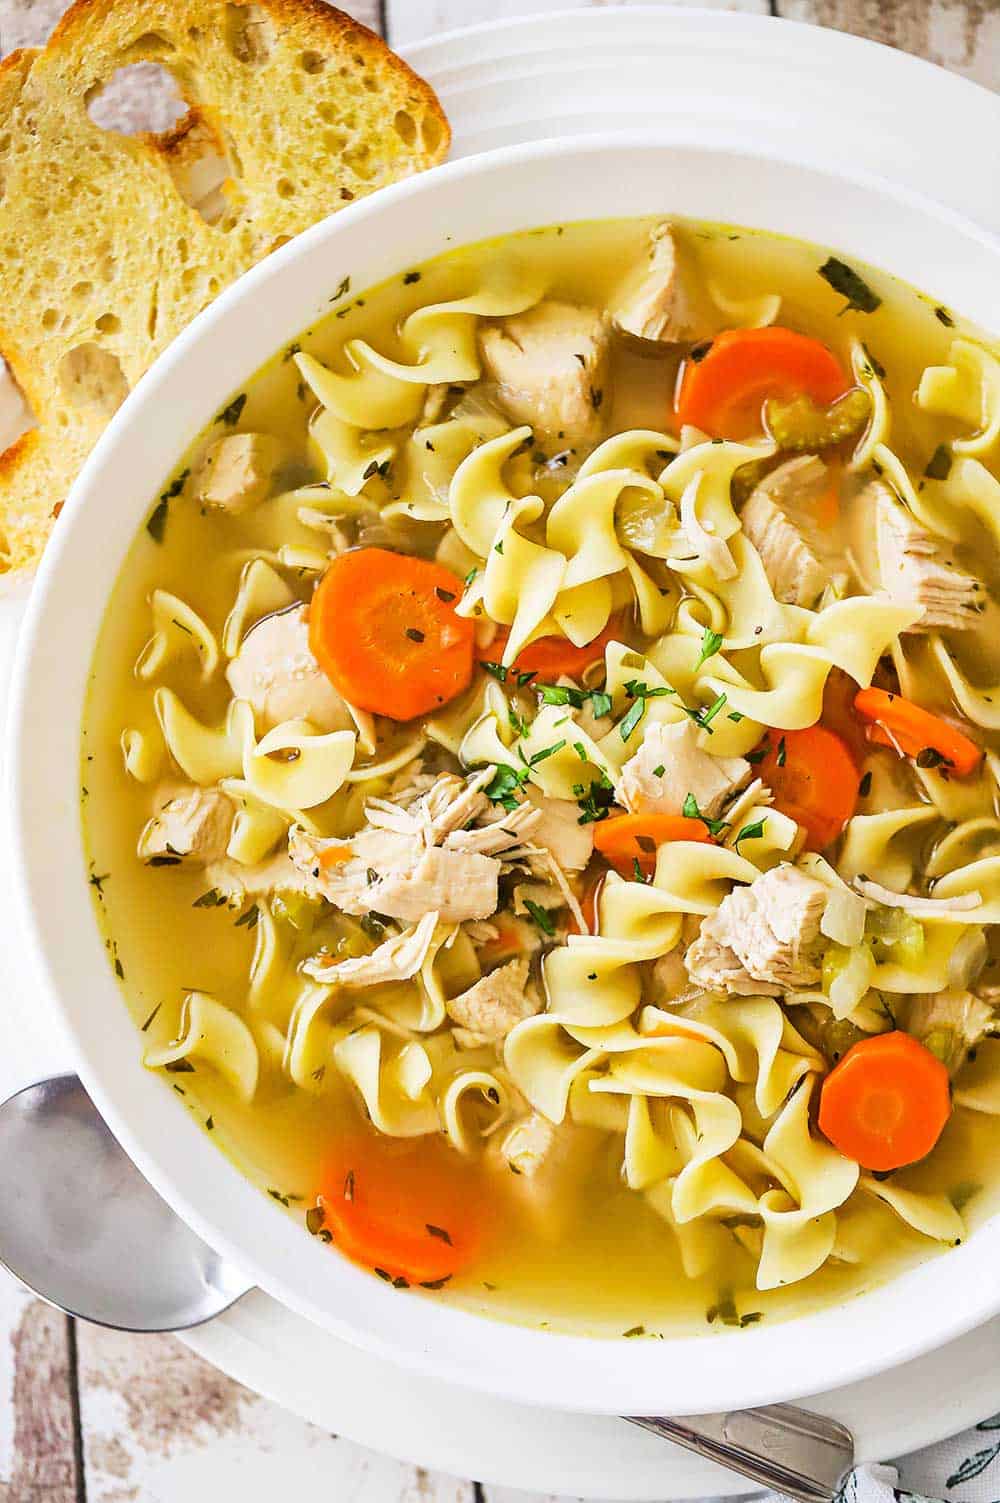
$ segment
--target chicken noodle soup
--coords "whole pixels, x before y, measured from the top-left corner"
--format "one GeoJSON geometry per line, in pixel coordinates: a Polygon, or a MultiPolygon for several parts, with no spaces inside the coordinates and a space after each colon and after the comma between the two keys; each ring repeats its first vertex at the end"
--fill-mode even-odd
{"type": "Polygon", "coordinates": [[[151,509],[114,592],[96,655],[83,747],[83,815],[99,921],[141,1035],[142,1057],[233,1160],[310,1233],[394,1285],[523,1322],[635,1337],[754,1323],[842,1298],[958,1241],[996,1205],[1000,1100],[1000,854],[997,582],[1000,578],[1000,364],[988,341],[898,281],[804,243],[697,222],[624,221],[554,227],[454,252],[368,291],[357,267],[332,280],[330,315],[282,352],[220,411],[151,509]]]}

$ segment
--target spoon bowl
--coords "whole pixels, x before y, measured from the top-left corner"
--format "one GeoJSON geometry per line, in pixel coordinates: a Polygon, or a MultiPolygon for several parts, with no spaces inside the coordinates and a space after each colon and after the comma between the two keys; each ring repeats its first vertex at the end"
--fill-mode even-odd
{"type": "Polygon", "coordinates": [[[224,1311],[253,1287],[253,1282],[224,1261],[186,1225],[154,1191],[117,1142],[76,1076],[64,1074],[25,1088],[0,1105],[0,1263],[40,1297],[68,1313],[111,1328],[140,1332],[176,1331],[202,1324],[224,1311]]]}

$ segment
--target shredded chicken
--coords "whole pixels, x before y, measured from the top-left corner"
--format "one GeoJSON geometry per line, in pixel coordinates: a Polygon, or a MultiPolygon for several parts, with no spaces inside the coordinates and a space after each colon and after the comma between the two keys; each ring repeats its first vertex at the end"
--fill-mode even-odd
{"type": "Polygon", "coordinates": [[[932,918],[945,913],[970,911],[982,906],[983,900],[980,892],[971,892],[950,898],[934,899],[896,892],[866,878],[857,877],[853,885],[862,896],[886,907],[902,909],[917,918],[932,918]]]}
{"type": "Polygon", "coordinates": [[[305,961],[301,967],[304,972],[324,984],[332,984],[351,989],[358,989],[409,980],[418,973],[427,955],[439,917],[436,912],[427,912],[414,928],[385,940],[369,955],[334,961],[320,953],[305,961]]]}
{"type": "Polygon", "coordinates": [[[196,501],[205,506],[239,514],[262,501],[269,493],[282,451],[279,441],[270,435],[259,433],[242,433],[219,438],[210,445],[198,467],[192,482],[192,489],[196,501]]]}
{"type": "Polygon", "coordinates": [[[369,827],[347,840],[319,839],[296,827],[289,835],[289,853],[295,866],[311,874],[323,896],[342,911],[359,916],[372,910],[407,923],[416,922],[428,911],[437,911],[443,923],[490,918],[497,909],[500,862],[492,857],[445,847],[426,845],[419,836],[369,827]]]}
{"type": "Polygon", "coordinates": [[[189,864],[206,864],[224,856],[235,812],[234,804],[218,789],[204,789],[191,784],[166,784],[158,788],[154,801],[155,812],[143,830],[138,845],[139,859],[156,864],[168,864],[182,860],[189,864]]]}
{"type": "Polygon", "coordinates": [[[252,627],[245,637],[236,656],[228,666],[226,676],[235,697],[249,702],[254,709],[259,732],[291,719],[306,719],[318,729],[326,732],[353,728],[354,722],[348,707],[319,666],[309,647],[307,606],[296,605],[265,618],[252,627]]]}
{"type": "Polygon", "coordinates": [[[943,543],[928,534],[899,502],[883,482],[875,480],[866,487],[861,499],[876,508],[878,561],[882,585],[892,598],[900,604],[923,608],[924,615],[909,631],[962,630],[975,626],[986,599],[981,582],[959,569],[943,543]]]}
{"type": "Polygon", "coordinates": [[[447,1014],[456,1024],[486,1040],[497,1041],[504,1039],[516,1024],[540,1011],[541,1003],[534,989],[528,984],[529,963],[526,957],[518,957],[483,976],[472,986],[446,1003],[447,1014]]]}
{"type": "Polygon", "coordinates": [[[704,987],[740,994],[778,994],[811,986],[820,979],[820,926],[829,893],[824,885],[785,863],[761,875],[750,886],[734,889],[702,923],[700,934],[684,958],[691,978],[704,987]]]}
{"type": "Polygon", "coordinates": [[[602,413],[610,407],[609,333],[603,315],[596,309],[546,299],[527,312],[484,327],[479,335],[485,371],[497,384],[499,401],[514,422],[530,424],[539,436],[557,438],[569,444],[595,443],[603,431],[602,413]]]}
{"type": "Polygon", "coordinates": [[[913,1034],[945,1064],[953,1076],[967,1060],[969,1053],[984,1036],[1000,1031],[1000,1021],[996,1008],[988,1001],[966,990],[947,990],[931,995],[917,995],[911,1000],[907,1021],[907,1030],[913,1034]]]}
{"type": "Polygon", "coordinates": [[[673,343],[692,337],[693,323],[690,302],[678,263],[677,249],[672,228],[667,221],[654,226],[650,234],[646,260],[637,280],[633,275],[621,300],[613,311],[614,324],[621,332],[643,340],[673,343]]]}
{"type": "Polygon", "coordinates": [[[801,455],[786,462],[766,476],[753,489],[740,515],[744,533],[758,552],[776,598],[784,603],[812,608],[834,575],[832,555],[816,522],[816,509],[829,484],[829,468],[815,455],[801,455]]]}
{"type": "Polygon", "coordinates": [[[751,765],[744,759],[715,757],[698,746],[698,729],[690,719],[674,723],[654,722],[647,726],[642,743],[635,754],[623,765],[619,796],[631,813],[682,813],[688,794],[693,796],[702,815],[715,818],[728,796],[747,782],[751,773],[751,765]]]}
{"type": "Polygon", "coordinates": [[[249,867],[227,857],[210,863],[206,868],[206,880],[219,896],[232,906],[238,906],[247,900],[279,894],[294,895],[316,900],[322,896],[319,885],[309,872],[294,865],[285,851],[281,851],[261,862],[249,867]]]}

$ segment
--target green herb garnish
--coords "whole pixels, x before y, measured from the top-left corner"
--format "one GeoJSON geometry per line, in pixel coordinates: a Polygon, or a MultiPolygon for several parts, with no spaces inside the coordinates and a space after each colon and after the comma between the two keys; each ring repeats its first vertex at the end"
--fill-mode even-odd
{"type": "Polygon", "coordinates": [[[700,654],[695,670],[696,671],[712,656],[718,653],[723,643],[723,635],[706,627],[704,630],[700,654]]]}
{"type": "Polygon", "coordinates": [[[927,478],[938,480],[944,480],[948,478],[952,465],[952,455],[948,446],[942,443],[938,445],[926,467],[924,473],[927,478]]]}
{"type": "Polygon", "coordinates": [[[847,299],[843,312],[852,311],[872,313],[881,305],[882,299],[869,286],[860,275],[844,262],[832,256],[819,269],[819,274],[830,286],[836,292],[847,299]]]}
{"type": "Polygon", "coordinates": [[[216,417],[215,422],[231,427],[236,425],[239,421],[247,401],[247,395],[245,392],[237,395],[216,417]]]}

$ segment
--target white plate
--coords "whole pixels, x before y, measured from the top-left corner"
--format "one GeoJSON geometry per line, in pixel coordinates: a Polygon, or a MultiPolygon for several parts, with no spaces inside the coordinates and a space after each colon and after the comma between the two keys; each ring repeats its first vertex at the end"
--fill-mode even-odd
{"type": "MultiPolygon", "coordinates": [[[[409,58],[438,88],[455,130],[455,156],[497,145],[576,131],[681,119],[702,138],[712,140],[720,122],[745,121],[752,139],[788,144],[820,161],[861,153],[871,169],[921,190],[928,184],[953,207],[1000,231],[1000,195],[983,193],[982,159],[962,148],[967,141],[995,139],[1000,121],[1000,100],[972,85],[916,60],[845,36],[763,18],[649,8],[564,13],[453,34],[409,49],[409,58]]],[[[191,1347],[236,1378],[327,1429],[412,1462],[500,1484],[599,1497],[668,1498],[740,1492],[744,1482],[613,1419],[577,1416],[493,1400],[408,1374],[337,1340],[258,1293],[209,1327],[186,1336],[191,1347]]],[[[1000,1321],[894,1373],[812,1401],[853,1428],[862,1458],[887,1457],[934,1441],[975,1421],[1000,1403],[1000,1372],[996,1367],[1000,1321]]],[[[30,1005],[30,990],[17,974],[14,945],[0,952],[0,986],[15,1008],[0,1084],[12,1088],[63,1064],[69,1055],[30,1005]]],[[[0,601],[0,684],[6,675],[19,603],[0,601]]]]}

